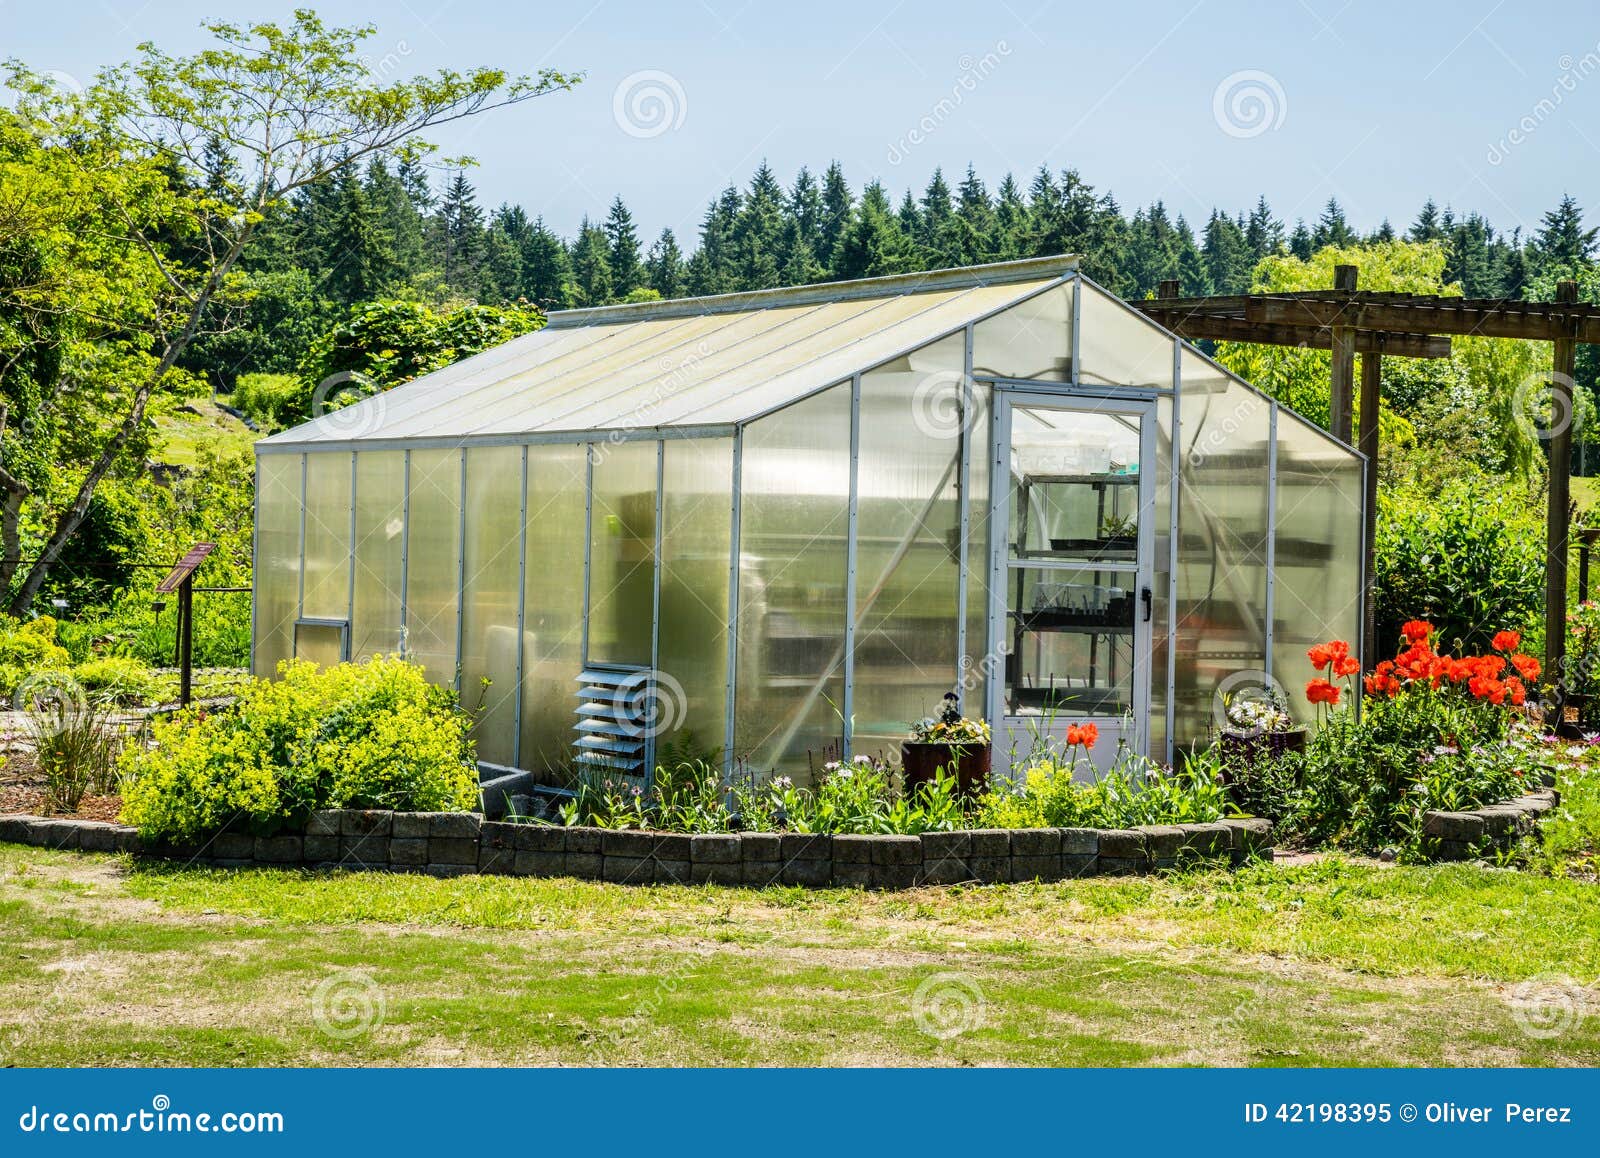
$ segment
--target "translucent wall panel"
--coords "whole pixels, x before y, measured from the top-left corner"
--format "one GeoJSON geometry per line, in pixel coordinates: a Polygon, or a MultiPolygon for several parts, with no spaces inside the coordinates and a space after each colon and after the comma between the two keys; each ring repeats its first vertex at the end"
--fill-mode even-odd
{"type": "Polygon", "coordinates": [[[304,581],[301,614],[307,617],[347,619],[350,605],[350,583],[352,454],[346,452],[316,452],[306,454],[304,540],[304,581]]]}
{"type": "Polygon", "coordinates": [[[461,467],[461,450],[418,450],[411,451],[409,537],[406,565],[405,649],[407,656],[422,665],[430,681],[446,686],[455,682],[457,662],[458,588],[460,579],[461,467]]]}
{"type": "Polygon", "coordinates": [[[658,443],[638,441],[595,445],[592,488],[588,662],[649,666],[652,656],[653,593],[658,443]]]}
{"type": "Polygon", "coordinates": [[[669,696],[682,695],[664,702],[673,715],[663,721],[667,728],[657,739],[658,759],[675,754],[714,757],[725,747],[729,568],[731,545],[732,439],[668,440],[665,445],[658,665],[660,681],[669,696]]]}
{"type": "Polygon", "coordinates": [[[972,383],[970,395],[971,416],[967,419],[968,465],[968,501],[966,650],[962,660],[961,690],[964,714],[978,718],[986,715],[988,678],[1003,672],[1004,658],[991,648],[988,640],[990,541],[990,487],[992,443],[993,390],[988,384],[972,383]]]}
{"type": "Polygon", "coordinates": [[[937,713],[942,696],[955,686],[958,671],[959,479],[964,334],[956,334],[861,376],[857,497],[856,630],[853,675],[854,753],[895,755],[913,720],[937,713]]]}
{"type": "Polygon", "coordinates": [[[1216,717],[1217,699],[1233,673],[1265,670],[1266,539],[1268,531],[1268,459],[1270,402],[1239,384],[1201,358],[1186,351],[1183,356],[1180,407],[1180,533],[1175,621],[1176,633],[1175,743],[1186,744],[1205,739],[1216,717]]]}
{"type": "MultiPolygon", "coordinates": [[[[1297,417],[1280,408],[1277,427],[1278,453],[1275,563],[1273,674],[1287,690],[1290,704],[1300,718],[1309,722],[1314,715],[1301,690],[1312,674],[1305,652],[1311,644],[1332,639],[1345,640],[1355,652],[1361,628],[1361,538],[1362,464],[1358,458],[1297,417]]],[[[1394,642],[1381,641],[1380,654],[1394,642]]]]}
{"type": "Polygon", "coordinates": [[[257,510],[254,579],[254,673],[259,676],[273,676],[279,662],[289,657],[293,647],[293,625],[298,611],[299,585],[300,503],[302,456],[297,454],[267,454],[257,458],[257,510]]]}
{"type": "Polygon", "coordinates": [[[973,375],[1065,382],[1071,379],[1072,333],[1072,286],[1069,282],[1038,294],[974,326],[973,375]]]}
{"type": "Polygon", "coordinates": [[[533,445],[528,448],[525,593],[523,617],[522,738],[519,766],[542,773],[566,768],[572,739],[578,675],[582,668],[585,514],[588,451],[584,445],[533,445]]]}
{"type": "Polygon", "coordinates": [[[398,652],[402,633],[402,582],[405,510],[405,455],[403,451],[359,452],[356,458],[356,521],[355,580],[351,619],[351,656],[357,660],[381,653],[398,652]]]}
{"type": "Polygon", "coordinates": [[[1104,384],[1170,389],[1172,385],[1174,340],[1119,301],[1088,283],[1083,283],[1080,318],[1079,356],[1082,362],[1080,380],[1085,383],[1104,384]]]}
{"type": "Polygon", "coordinates": [[[475,731],[479,759],[492,763],[511,764],[515,759],[517,669],[519,650],[518,626],[523,448],[513,447],[473,447],[467,450],[465,565],[462,650],[462,702],[469,710],[480,711],[475,731]],[[484,679],[491,681],[486,691],[481,684],[484,679]]]}
{"type": "Polygon", "coordinates": [[[735,757],[758,771],[775,769],[803,773],[814,759],[818,766],[841,739],[842,727],[837,711],[842,699],[850,465],[850,386],[842,384],[754,423],[745,429],[741,463],[741,520],[735,757]]]}
{"type": "Polygon", "coordinates": [[[1171,617],[1171,528],[1173,399],[1165,396],[1156,400],[1156,456],[1152,486],[1154,497],[1153,526],[1153,568],[1151,625],[1150,714],[1148,733],[1148,755],[1159,761],[1166,761],[1168,732],[1167,720],[1171,617]]]}

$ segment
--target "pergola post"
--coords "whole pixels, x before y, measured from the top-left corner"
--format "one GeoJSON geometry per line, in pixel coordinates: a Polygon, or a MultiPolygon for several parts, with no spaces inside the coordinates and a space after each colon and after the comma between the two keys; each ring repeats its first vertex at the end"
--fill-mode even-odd
{"type": "MultiPolygon", "coordinates": [[[[1354,396],[1354,369],[1356,330],[1352,326],[1335,324],[1331,329],[1330,431],[1334,436],[1347,444],[1352,442],[1352,415],[1354,396]]],[[[1357,289],[1357,266],[1342,264],[1335,267],[1334,290],[1352,293],[1357,289]]]]}
{"type": "Polygon", "coordinates": [[[1364,555],[1362,661],[1365,669],[1371,671],[1386,644],[1377,641],[1375,615],[1375,536],[1379,454],[1379,418],[1381,403],[1381,354],[1369,351],[1361,354],[1360,419],[1359,449],[1367,458],[1363,497],[1363,549],[1364,555]]]}
{"type": "MultiPolygon", "coordinates": [[[[1575,365],[1575,326],[1570,334],[1554,338],[1551,383],[1553,424],[1550,441],[1546,578],[1545,637],[1545,678],[1557,681],[1564,701],[1565,676],[1564,667],[1570,516],[1571,429],[1575,416],[1572,388],[1575,365]]],[[[1558,282],[1556,302],[1573,305],[1577,300],[1577,284],[1571,279],[1558,282]]]]}

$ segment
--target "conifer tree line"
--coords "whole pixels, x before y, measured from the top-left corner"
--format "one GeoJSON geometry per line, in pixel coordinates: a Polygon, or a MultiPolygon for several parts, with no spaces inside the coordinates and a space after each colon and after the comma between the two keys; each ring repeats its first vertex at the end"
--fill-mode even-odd
{"type": "Polygon", "coordinates": [[[819,178],[803,167],[787,187],[764,161],[744,189],[730,185],[710,202],[692,241],[665,229],[647,245],[621,196],[565,238],[517,203],[486,210],[464,171],[440,176],[418,166],[375,161],[342,167],[333,177],[301,191],[291,208],[264,225],[243,263],[252,293],[245,318],[199,345],[189,362],[224,388],[243,371],[293,372],[309,342],[352,304],[384,297],[410,297],[437,304],[533,302],[545,310],[741,291],[1067,253],[1082,254],[1085,273],[1126,298],[1147,297],[1163,279],[1177,279],[1184,295],[1245,292],[1260,258],[1280,251],[1306,258],[1325,246],[1394,239],[1439,242],[1447,253],[1446,277],[1471,297],[1524,297],[1535,280],[1593,272],[1597,237],[1574,198],[1565,195],[1530,236],[1497,230],[1481,213],[1458,214],[1429,200],[1402,232],[1385,221],[1371,233],[1359,234],[1332,197],[1315,220],[1285,225],[1262,196],[1246,211],[1213,210],[1199,230],[1158,201],[1127,214],[1110,193],[1100,193],[1071,168],[1057,174],[1042,166],[1024,188],[1009,174],[992,191],[970,166],[954,187],[937,168],[920,195],[906,190],[897,203],[879,180],[855,190],[836,161],[819,178]]]}

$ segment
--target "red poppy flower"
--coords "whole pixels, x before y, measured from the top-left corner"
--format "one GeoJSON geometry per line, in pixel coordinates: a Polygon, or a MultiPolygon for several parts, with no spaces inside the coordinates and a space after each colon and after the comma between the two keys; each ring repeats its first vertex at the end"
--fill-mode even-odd
{"type": "Polygon", "coordinates": [[[1331,706],[1337,705],[1341,695],[1341,690],[1335,685],[1326,679],[1312,679],[1306,686],[1306,697],[1311,704],[1320,704],[1325,703],[1331,706]]]}
{"type": "Polygon", "coordinates": [[[1098,730],[1097,725],[1090,723],[1082,726],[1081,730],[1081,741],[1084,747],[1091,748],[1097,743],[1098,737],[1098,730]]]}
{"type": "Polygon", "coordinates": [[[1332,660],[1328,644],[1317,644],[1308,649],[1307,655],[1314,669],[1318,671],[1324,670],[1332,660]]]}
{"type": "Polygon", "coordinates": [[[1435,629],[1432,624],[1421,620],[1412,620],[1405,623],[1401,629],[1402,634],[1407,641],[1414,644],[1426,641],[1435,629]]]}
{"type": "Polygon", "coordinates": [[[1506,679],[1502,684],[1508,693],[1513,705],[1522,706],[1526,700],[1526,689],[1521,680],[1513,676],[1506,679]]]}
{"type": "Polygon", "coordinates": [[[1510,658],[1511,663],[1523,679],[1532,682],[1536,682],[1541,674],[1541,666],[1538,660],[1534,657],[1522,654],[1513,654],[1510,658]]]}
{"type": "Polygon", "coordinates": [[[1496,633],[1492,640],[1492,646],[1494,650],[1505,652],[1515,651],[1520,644],[1520,633],[1508,630],[1503,630],[1496,633]]]}
{"type": "Polygon", "coordinates": [[[1360,669],[1360,662],[1355,657],[1347,655],[1333,661],[1332,668],[1334,676],[1345,677],[1358,673],[1360,669]]]}

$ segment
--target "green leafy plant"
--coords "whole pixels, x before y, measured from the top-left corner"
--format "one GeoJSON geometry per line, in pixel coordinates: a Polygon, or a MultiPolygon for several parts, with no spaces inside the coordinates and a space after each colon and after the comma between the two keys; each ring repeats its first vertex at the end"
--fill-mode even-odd
{"type": "Polygon", "coordinates": [[[121,705],[139,705],[151,702],[157,695],[160,683],[148,666],[133,657],[109,656],[78,664],[73,670],[73,676],[86,694],[103,702],[121,705]]]}
{"type": "Polygon", "coordinates": [[[90,697],[74,678],[62,672],[32,676],[17,693],[17,703],[23,709],[24,730],[32,746],[38,769],[44,778],[47,805],[55,811],[74,813],[87,793],[106,794],[113,790],[118,755],[122,747],[122,735],[112,719],[110,704],[90,697]]]}
{"type": "Polygon", "coordinates": [[[278,680],[251,680],[232,709],[216,713],[192,708],[153,725],[154,747],[129,749],[122,758],[124,818],[149,839],[187,840],[234,825],[260,834],[303,823],[312,810],[331,807],[382,808],[428,811],[468,809],[477,801],[477,779],[468,732],[470,721],[451,690],[427,683],[420,666],[382,655],[365,662],[320,669],[301,660],[284,663],[278,680]]]}
{"type": "Polygon", "coordinates": [[[914,743],[981,746],[991,743],[991,731],[986,720],[962,717],[957,696],[952,692],[947,692],[943,698],[941,712],[937,717],[926,717],[913,723],[910,735],[914,743]]]}

